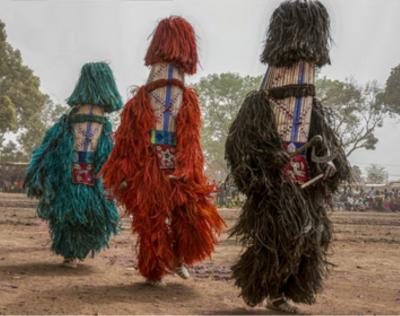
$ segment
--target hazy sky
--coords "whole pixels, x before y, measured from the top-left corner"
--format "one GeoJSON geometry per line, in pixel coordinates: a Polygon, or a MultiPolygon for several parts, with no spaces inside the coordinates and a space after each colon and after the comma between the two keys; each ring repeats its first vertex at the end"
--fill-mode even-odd
{"type": "MultiPolygon", "coordinates": [[[[30,66],[41,79],[41,89],[60,103],[69,96],[78,77],[81,65],[86,62],[104,60],[110,63],[115,75],[121,93],[126,99],[129,86],[143,84],[149,70],[143,65],[143,58],[149,42],[149,38],[158,20],[170,15],[182,15],[192,23],[198,35],[201,67],[198,73],[189,80],[193,83],[206,74],[231,71],[246,75],[262,75],[265,67],[258,60],[270,14],[281,1],[277,0],[0,0],[0,19],[5,22],[9,42],[16,48],[20,49],[25,63],[30,66]]],[[[400,63],[400,0],[324,0],[332,18],[332,35],[334,42],[331,52],[332,65],[323,68],[322,74],[335,79],[353,78],[361,83],[375,79],[383,86],[392,68],[400,63]]],[[[388,120],[383,128],[377,131],[379,142],[376,151],[358,151],[350,159],[364,168],[371,163],[378,163],[386,167],[393,178],[400,178],[400,151],[398,143],[400,123],[388,120]]]]}

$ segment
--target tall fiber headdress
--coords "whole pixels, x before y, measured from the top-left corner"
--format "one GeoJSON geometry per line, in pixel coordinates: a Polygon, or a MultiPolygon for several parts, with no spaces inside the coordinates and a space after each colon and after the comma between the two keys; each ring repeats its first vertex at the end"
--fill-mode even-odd
{"type": "Polygon", "coordinates": [[[192,74],[196,73],[198,59],[195,32],[191,24],[181,17],[175,16],[171,16],[160,21],[154,33],[152,40],[145,57],[145,64],[146,66],[161,62],[172,63],[180,67],[185,73],[192,74]]]}
{"type": "Polygon", "coordinates": [[[70,106],[87,104],[96,105],[104,108],[105,112],[111,112],[119,110],[122,106],[122,100],[117,88],[112,71],[108,64],[103,62],[97,62],[93,63],[87,63],[83,65],[79,79],[71,96],[67,100],[67,102],[70,106]]]}
{"type": "Polygon", "coordinates": [[[330,21],[328,13],[323,4],[316,0],[290,0],[284,2],[273,12],[268,31],[264,50],[261,56],[261,62],[280,67],[285,66],[289,66],[301,60],[307,62],[322,66],[330,63],[329,53],[330,35],[330,21]]]}

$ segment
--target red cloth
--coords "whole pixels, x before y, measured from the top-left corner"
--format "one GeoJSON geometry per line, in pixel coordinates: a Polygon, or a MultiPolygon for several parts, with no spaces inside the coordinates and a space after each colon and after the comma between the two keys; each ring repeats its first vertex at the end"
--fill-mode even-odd
{"type": "Polygon", "coordinates": [[[94,174],[94,168],[93,164],[81,163],[75,163],[77,164],[73,164],[72,173],[72,182],[75,184],[83,184],[91,186],[95,185],[94,184],[95,179],[94,174]]]}
{"type": "Polygon", "coordinates": [[[294,157],[293,157],[285,167],[284,170],[285,174],[290,178],[296,183],[299,184],[303,184],[310,180],[308,168],[308,165],[306,159],[303,155],[298,155],[294,157]]]}

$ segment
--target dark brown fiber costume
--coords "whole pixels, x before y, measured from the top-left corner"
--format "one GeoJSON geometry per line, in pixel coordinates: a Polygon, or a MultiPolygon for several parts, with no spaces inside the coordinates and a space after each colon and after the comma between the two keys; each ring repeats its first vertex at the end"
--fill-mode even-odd
{"type": "Polygon", "coordinates": [[[239,260],[232,268],[235,281],[246,303],[252,306],[259,304],[267,297],[273,298],[282,295],[296,302],[311,304],[315,302],[315,295],[321,288],[328,264],[326,257],[332,233],[332,226],[327,214],[332,196],[339,184],[349,177],[349,166],[339,140],[329,125],[329,116],[316,98],[314,85],[315,67],[329,63],[329,16],[324,6],[317,1],[285,1],[275,10],[272,16],[261,61],[269,66],[260,90],[248,95],[230,129],[226,145],[226,157],[234,180],[240,191],[247,196],[239,219],[232,232],[246,248],[239,260]],[[315,154],[319,156],[328,155],[328,147],[337,170],[336,175],[302,189],[301,185],[324,172],[327,163],[317,163],[311,159],[311,150],[289,158],[289,153],[307,143],[316,135],[322,136],[324,142],[316,147],[315,154]]]}

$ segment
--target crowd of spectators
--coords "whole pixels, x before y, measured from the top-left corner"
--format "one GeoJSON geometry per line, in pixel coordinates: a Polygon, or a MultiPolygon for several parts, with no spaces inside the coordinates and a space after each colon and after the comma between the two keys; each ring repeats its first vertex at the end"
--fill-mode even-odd
{"type": "Polygon", "coordinates": [[[215,186],[215,202],[218,207],[232,208],[241,206],[244,200],[244,196],[238,191],[237,187],[228,181],[222,181],[218,182],[214,181],[213,183],[215,186]]]}
{"type": "Polygon", "coordinates": [[[1,179],[0,177],[0,192],[15,193],[20,193],[24,192],[23,183],[23,181],[19,179],[13,180],[9,180],[1,179]]]}
{"type": "MultiPolygon", "coordinates": [[[[367,210],[400,212],[400,188],[380,187],[374,187],[352,186],[349,185],[341,187],[337,195],[335,196],[334,203],[335,210],[350,211],[365,211],[367,210]]],[[[245,197],[241,194],[233,184],[228,181],[222,182],[218,182],[214,181],[215,188],[215,202],[218,207],[224,207],[228,208],[235,207],[240,207],[244,201],[245,197]]]]}
{"type": "MultiPolygon", "coordinates": [[[[334,200],[335,209],[345,211],[364,211],[368,210],[400,212],[400,188],[380,187],[370,187],[349,185],[341,187],[334,200]]],[[[214,181],[215,189],[214,195],[216,206],[221,207],[232,208],[241,206],[245,199],[244,195],[240,193],[232,181],[222,181],[218,182],[214,181]]],[[[20,168],[9,168],[5,169],[0,167],[0,171],[4,171],[2,175],[0,173],[0,192],[20,193],[24,192],[23,185],[23,173],[20,168]],[[7,177],[1,176],[7,173],[7,177]]]]}
{"type": "Polygon", "coordinates": [[[361,187],[343,186],[335,198],[335,205],[338,210],[361,211],[369,210],[384,211],[391,211],[395,212],[400,211],[400,188],[380,187],[361,187]]]}
{"type": "Polygon", "coordinates": [[[23,183],[24,182],[25,168],[24,166],[12,166],[4,164],[0,164],[0,192],[16,193],[20,193],[24,192],[23,183]]]}

